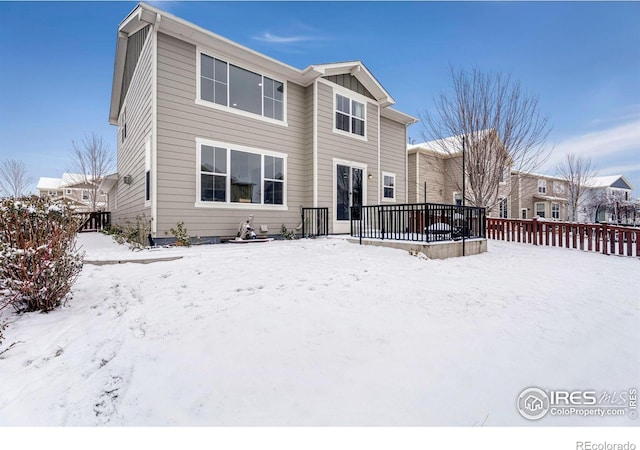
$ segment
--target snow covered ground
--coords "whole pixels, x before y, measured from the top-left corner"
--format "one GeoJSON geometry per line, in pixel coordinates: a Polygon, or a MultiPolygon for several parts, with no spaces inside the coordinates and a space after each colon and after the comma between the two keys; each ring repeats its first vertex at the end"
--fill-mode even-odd
{"type": "Polygon", "coordinates": [[[555,248],[490,241],[488,254],[438,261],[412,256],[405,251],[351,244],[341,239],[299,240],[247,245],[222,245],[134,252],[112,244],[101,234],[85,234],[80,237],[90,259],[115,259],[183,255],[180,260],[147,264],[85,265],[66,307],[48,314],[30,314],[18,317],[6,310],[2,314],[11,321],[2,347],[19,342],[0,358],[0,425],[60,425],[353,426],[638,425],[638,420],[622,417],[547,416],[533,423],[518,414],[515,403],[521,390],[533,386],[548,389],[619,391],[640,387],[640,260],[555,248]]]}

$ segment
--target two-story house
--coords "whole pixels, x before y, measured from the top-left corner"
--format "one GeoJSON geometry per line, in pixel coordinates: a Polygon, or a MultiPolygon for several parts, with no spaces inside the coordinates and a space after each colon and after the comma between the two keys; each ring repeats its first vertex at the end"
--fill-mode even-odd
{"type": "Polygon", "coordinates": [[[531,219],[535,217],[540,218],[564,221],[568,220],[568,197],[569,191],[567,181],[562,178],[539,174],[511,171],[511,207],[510,218],[531,219]]]}
{"type": "Polygon", "coordinates": [[[151,219],[153,236],[163,240],[178,221],[183,221],[190,234],[214,240],[235,234],[239,223],[253,213],[255,226],[267,233],[278,234],[282,224],[291,229],[300,225],[300,207],[328,207],[330,233],[349,232],[350,206],[406,201],[406,127],[417,120],[392,108],[394,100],[360,61],[313,65],[301,70],[290,66],[142,2],[119,25],[109,120],[118,127],[117,171],[109,198],[113,224],[143,214],[151,219]]]}
{"type": "Polygon", "coordinates": [[[578,219],[582,222],[610,222],[631,223],[636,221],[636,203],[632,196],[633,187],[629,181],[622,175],[593,177],[587,180],[584,194],[580,201],[578,219]]]}
{"type": "Polygon", "coordinates": [[[106,192],[99,188],[97,183],[91,183],[89,179],[81,174],[67,173],[63,173],[61,178],[40,177],[37,184],[37,188],[40,197],[47,197],[63,199],[72,205],[75,211],[80,212],[89,212],[93,210],[104,210],[108,204],[108,198],[106,192]]]}
{"type": "MultiPolygon", "coordinates": [[[[454,136],[446,138],[407,146],[408,170],[408,203],[436,203],[461,205],[463,180],[462,171],[462,136],[454,136]]],[[[467,142],[471,139],[475,141],[471,147],[467,144],[466,191],[467,205],[473,204],[474,195],[480,197],[487,203],[487,216],[492,217],[509,217],[509,197],[511,190],[510,168],[511,160],[493,130],[484,130],[473,136],[467,136],[467,142]],[[481,171],[488,173],[488,177],[482,176],[481,171]],[[474,186],[477,192],[473,192],[474,186]]]]}

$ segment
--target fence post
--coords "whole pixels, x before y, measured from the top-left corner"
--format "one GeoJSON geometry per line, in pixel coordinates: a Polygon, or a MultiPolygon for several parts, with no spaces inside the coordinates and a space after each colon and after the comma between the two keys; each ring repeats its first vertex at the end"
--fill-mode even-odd
{"type": "Polygon", "coordinates": [[[608,227],[606,222],[602,224],[602,229],[603,249],[603,254],[607,255],[608,253],[608,227]]]}
{"type": "Polygon", "coordinates": [[[537,217],[533,217],[532,222],[533,243],[534,245],[538,245],[538,224],[537,217]]]}
{"type": "Polygon", "coordinates": [[[362,206],[359,206],[360,210],[359,219],[359,244],[362,245],[362,214],[363,216],[362,206]]]}

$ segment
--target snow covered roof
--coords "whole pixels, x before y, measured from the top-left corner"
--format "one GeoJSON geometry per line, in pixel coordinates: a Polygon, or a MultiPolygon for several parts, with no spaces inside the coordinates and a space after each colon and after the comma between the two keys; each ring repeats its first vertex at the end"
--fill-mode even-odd
{"type": "Polygon", "coordinates": [[[58,178],[40,177],[37,187],[38,190],[48,190],[63,189],[61,188],[76,186],[80,184],[84,184],[84,179],[90,179],[89,175],[85,178],[82,174],[72,173],[63,173],[62,178],[58,178]]]}
{"type": "Polygon", "coordinates": [[[553,180],[566,182],[566,179],[562,177],[543,174],[539,173],[530,172],[518,171],[515,170],[511,171],[512,176],[513,175],[517,175],[541,178],[553,180]]]}
{"type": "Polygon", "coordinates": [[[592,188],[611,187],[619,187],[624,189],[626,185],[629,189],[633,189],[632,185],[626,179],[623,175],[614,175],[610,176],[606,176],[594,177],[589,180],[585,183],[588,187],[592,188]],[[619,179],[623,182],[618,183],[619,179]],[[618,184],[615,186],[613,185],[618,184]]]}
{"type": "Polygon", "coordinates": [[[84,175],[75,173],[63,173],[62,180],[62,184],[65,186],[69,186],[78,184],[83,183],[85,179],[89,179],[91,177],[87,176],[85,177],[84,175]]]}
{"type": "Polygon", "coordinates": [[[533,197],[544,200],[548,201],[557,202],[568,202],[568,199],[565,197],[558,197],[550,196],[539,194],[534,194],[533,197]]]}
{"type": "MultiPolygon", "coordinates": [[[[463,135],[457,135],[442,139],[434,140],[417,144],[410,145],[407,147],[407,151],[418,150],[427,150],[444,155],[454,155],[462,152],[462,139],[463,135]]],[[[486,129],[477,132],[478,138],[482,138],[492,131],[492,129],[486,129]]]]}
{"type": "Polygon", "coordinates": [[[37,190],[56,190],[61,188],[62,182],[61,178],[56,178],[40,177],[37,186],[37,190]]]}

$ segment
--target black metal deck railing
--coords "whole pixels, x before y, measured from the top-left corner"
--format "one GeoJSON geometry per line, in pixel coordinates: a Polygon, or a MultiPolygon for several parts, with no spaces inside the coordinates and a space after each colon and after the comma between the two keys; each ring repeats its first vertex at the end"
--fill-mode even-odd
{"type": "Polygon", "coordinates": [[[406,204],[363,206],[356,206],[351,208],[351,236],[359,238],[384,239],[408,241],[433,242],[458,240],[464,238],[486,238],[486,208],[426,203],[419,204],[406,204]]]}
{"type": "Polygon", "coordinates": [[[321,236],[327,236],[329,232],[328,218],[329,212],[327,207],[321,207],[317,208],[302,208],[301,212],[302,224],[302,237],[305,238],[321,236]]]}

